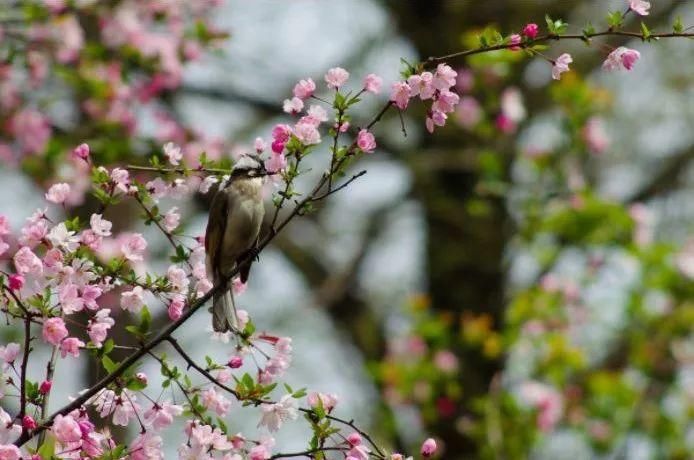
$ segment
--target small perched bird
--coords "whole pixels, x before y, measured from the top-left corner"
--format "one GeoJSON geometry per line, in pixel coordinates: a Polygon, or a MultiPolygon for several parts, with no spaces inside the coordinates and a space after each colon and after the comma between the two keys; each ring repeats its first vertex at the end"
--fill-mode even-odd
{"type": "MultiPolygon", "coordinates": [[[[205,236],[206,264],[207,272],[215,285],[227,278],[237,266],[256,246],[265,211],[262,196],[263,179],[267,174],[262,161],[257,157],[248,155],[241,158],[235,165],[228,180],[221,184],[212,202],[205,236]]],[[[236,310],[230,280],[225,289],[213,296],[212,315],[212,323],[214,331],[222,333],[237,327],[236,310]]],[[[240,270],[241,281],[246,282],[250,268],[250,262],[240,270]]]]}

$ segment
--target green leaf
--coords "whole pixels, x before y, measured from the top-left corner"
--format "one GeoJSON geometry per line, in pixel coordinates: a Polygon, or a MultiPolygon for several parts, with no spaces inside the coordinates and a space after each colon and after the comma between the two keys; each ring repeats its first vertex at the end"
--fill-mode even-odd
{"type": "Polygon", "coordinates": [[[253,390],[255,387],[255,383],[253,378],[247,373],[245,373],[242,378],[242,382],[245,387],[249,390],[253,390]]]}
{"type": "Polygon", "coordinates": [[[41,459],[50,459],[54,457],[55,447],[54,438],[51,436],[45,437],[44,443],[40,447],[37,452],[41,459]]]}
{"type": "Polygon", "coordinates": [[[583,29],[582,32],[585,37],[588,38],[597,32],[594,26],[593,26],[589,21],[583,29]]]}
{"type": "Polygon", "coordinates": [[[104,355],[101,360],[103,366],[107,373],[112,373],[118,367],[117,363],[116,363],[108,357],[109,356],[104,355]]]}
{"type": "Polygon", "coordinates": [[[612,28],[617,28],[621,27],[623,19],[623,13],[618,11],[614,11],[616,12],[612,12],[608,13],[607,20],[608,25],[612,28]]]}
{"type": "Polygon", "coordinates": [[[673,24],[673,32],[676,33],[683,33],[684,29],[684,26],[682,21],[682,17],[678,15],[675,20],[673,24]]]}
{"type": "Polygon", "coordinates": [[[139,329],[142,334],[146,334],[149,330],[151,326],[152,318],[147,306],[143,306],[140,312],[140,322],[139,329]]]}
{"type": "Polygon", "coordinates": [[[651,32],[645,24],[644,22],[641,22],[641,29],[644,41],[645,40],[649,40],[651,37],[651,32]]]}
{"type": "Polygon", "coordinates": [[[106,354],[110,353],[114,348],[115,347],[115,343],[113,339],[109,337],[104,343],[102,347],[102,351],[105,355],[106,354]]]}

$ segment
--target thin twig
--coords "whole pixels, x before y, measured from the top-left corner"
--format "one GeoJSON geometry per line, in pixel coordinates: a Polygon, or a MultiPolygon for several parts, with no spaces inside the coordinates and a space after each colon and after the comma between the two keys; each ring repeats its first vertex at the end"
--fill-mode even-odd
{"type": "Polygon", "coordinates": [[[319,201],[326,198],[331,195],[347,187],[354,181],[360,177],[366,174],[368,172],[365,170],[363,170],[358,173],[354,175],[344,183],[337,187],[333,189],[328,188],[328,191],[321,195],[317,196],[312,199],[313,202],[319,201]]]}
{"type": "Polygon", "coordinates": [[[642,32],[613,31],[615,30],[608,30],[586,34],[568,34],[564,35],[554,34],[547,34],[528,41],[517,44],[509,43],[471,49],[457,52],[442,56],[434,57],[429,57],[424,63],[425,66],[433,65],[453,59],[482,53],[491,51],[507,49],[519,47],[524,48],[530,47],[535,44],[541,43],[552,40],[562,40],[566,39],[573,40],[581,40],[585,41],[595,37],[606,36],[624,36],[638,38],[643,40],[652,39],[681,37],[682,38],[694,38],[694,33],[680,32],[682,33],[656,33],[650,34],[647,38],[642,32]]]}

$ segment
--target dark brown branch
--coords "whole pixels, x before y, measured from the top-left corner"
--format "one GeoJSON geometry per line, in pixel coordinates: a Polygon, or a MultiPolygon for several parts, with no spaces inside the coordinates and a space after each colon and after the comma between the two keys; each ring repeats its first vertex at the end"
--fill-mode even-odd
{"type": "Polygon", "coordinates": [[[555,41],[563,40],[567,39],[572,40],[580,40],[587,41],[594,37],[609,36],[616,36],[638,38],[643,40],[665,38],[694,38],[694,33],[685,32],[681,33],[652,33],[649,37],[645,37],[642,32],[632,32],[622,31],[606,30],[589,34],[568,34],[564,35],[552,34],[547,34],[519,44],[514,44],[508,43],[485,47],[476,48],[457,52],[442,56],[434,57],[429,57],[424,63],[425,66],[430,66],[453,59],[482,53],[492,51],[508,49],[513,47],[528,48],[536,44],[554,40],[555,41]]]}
{"type": "Polygon", "coordinates": [[[640,202],[645,201],[661,193],[674,189],[682,179],[686,172],[688,166],[694,159],[694,147],[682,153],[674,155],[668,160],[666,166],[659,172],[646,184],[639,190],[627,199],[628,203],[640,202]]]}

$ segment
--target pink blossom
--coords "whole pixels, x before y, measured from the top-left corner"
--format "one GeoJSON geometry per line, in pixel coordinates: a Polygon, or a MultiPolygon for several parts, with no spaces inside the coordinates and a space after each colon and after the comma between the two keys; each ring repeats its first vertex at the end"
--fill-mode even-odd
{"type": "Polygon", "coordinates": [[[560,79],[562,73],[569,71],[569,64],[573,62],[571,55],[567,53],[563,53],[554,61],[552,69],[552,78],[556,80],[560,79]]]}
{"type": "Polygon", "coordinates": [[[144,292],[142,286],[136,286],[130,291],[126,291],[121,294],[121,299],[120,304],[123,309],[133,312],[137,312],[141,309],[144,304],[143,295],[144,292]]]}
{"type": "Polygon", "coordinates": [[[66,201],[70,194],[71,189],[69,184],[65,183],[57,183],[50,187],[48,191],[45,195],[45,198],[50,202],[58,204],[62,204],[66,201]]]}
{"type": "Polygon", "coordinates": [[[164,154],[168,159],[171,164],[175,166],[179,165],[180,162],[183,156],[180,146],[177,145],[171,142],[167,142],[163,147],[164,154]]]}
{"type": "Polygon", "coordinates": [[[5,236],[10,234],[11,232],[10,226],[6,216],[2,215],[0,215],[0,236],[5,236]]]}
{"type": "Polygon", "coordinates": [[[312,124],[317,127],[320,123],[328,121],[328,116],[326,111],[321,106],[317,105],[311,105],[307,112],[307,117],[302,118],[302,122],[308,122],[312,124]]]}
{"type": "MultiPolygon", "coordinates": [[[[151,194],[155,201],[167,196],[170,190],[169,184],[159,177],[158,177],[150,181],[145,184],[146,188],[151,194]]],[[[213,178],[215,176],[207,176],[213,178]]]]}
{"type": "Polygon", "coordinates": [[[164,228],[169,232],[173,232],[180,224],[180,215],[177,207],[173,207],[164,214],[163,223],[164,228]]]}
{"type": "Polygon", "coordinates": [[[482,114],[482,110],[476,99],[470,96],[464,96],[460,101],[456,108],[456,119],[460,125],[468,129],[473,127],[480,121],[482,114]]]}
{"type": "Polygon", "coordinates": [[[14,291],[18,291],[21,290],[24,285],[25,281],[24,276],[23,276],[19,274],[13,274],[8,277],[8,284],[10,289],[14,291]]]}
{"type": "Polygon", "coordinates": [[[334,89],[338,89],[345,84],[349,77],[349,73],[345,69],[338,67],[329,69],[324,78],[327,84],[328,88],[334,89]]]}
{"type": "Polygon", "coordinates": [[[291,114],[296,114],[302,111],[304,107],[304,103],[303,100],[297,97],[293,97],[292,99],[285,99],[283,103],[283,112],[291,114]]]}
{"type": "Polygon", "coordinates": [[[133,262],[142,261],[144,252],[147,246],[147,242],[140,233],[135,233],[127,236],[121,245],[121,250],[125,258],[133,262]]]}
{"type": "Polygon", "coordinates": [[[74,337],[68,337],[63,340],[60,345],[61,357],[64,358],[69,354],[75,357],[79,357],[80,348],[85,346],[85,343],[78,339],[74,337]]]}
{"type": "Polygon", "coordinates": [[[364,79],[363,84],[364,89],[368,92],[375,94],[380,93],[382,85],[382,77],[372,73],[367,75],[364,79]]]}
{"type": "Polygon", "coordinates": [[[366,153],[372,153],[377,146],[374,135],[366,129],[363,129],[359,131],[357,138],[357,144],[360,149],[366,153]]]}
{"type": "Polygon", "coordinates": [[[561,394],[553,388],[545,384],[538,382],[530,381],[522,384],[520,391],[520,395],[524,402],[525,402],[538,410],[537,426],[543,431],[547,432],[552,431],[561,418],[563,410],[563,402],[561,394]]]}
{"type": "Polygon", "coordinates": [[[97,235],[106,237],[111,235],[112,222],[104,219],[101,214],[92,214],[90,218],[90,225],[93,232],[97,235]]]}
{"type": "Polygon", "coordinates": [[[254,147],[255,151],[259,154],[263,152],[267,148],[267,144],[265,142],[261,137],[257,137],[254,142],[254,147]]]}
{"type": "Polygon", "coordinates": [[[413,75],[408,78],[407,82],[411,89],[410,97],[418,96],[423,100],[431,99],[435,93],[437,88],[433,85],[434,77],[432,73],[427,71],[420,74],[413,75]]]}
{"type": "Polygon", "coordinates": [[[0,447],[0,460],[22,460],[22,454],[19,448],[12,444],[2,444],[0,447]]]}
{"type": "Polygon", "coordinates": [[[111,172],[110,177],[118,189],[125,193],[128,193],[128,188],[130,184],[129,172],[127,170],[120,168],[114,168],[111,172]]]}
{"type": "Polygon", "coordinates": [[[397,107],[401,110],[405,110],[407,108],[412,91],[411,87],[405,82],[394,82],[391,89],[390,101],[394,102],[397,107]]]}
{"type": "Polygon", "coordinates": [[[222,395],[217,393],[214,387],[211,387],[201,393],[202,403],[207,409],[212,410],[220,416],[225,416],[229,410],[231,405],[231,401],[230,401],[222,395]]]}
{"type": "Polygon", "coordinates": [[[149,410],[145,412],[144,417],[145,424],[152,427],[155,430],[160,430],[170,425],[173,421],[174,417],[181,415],[183,411],[183,407],[166,401],[161,404],[154,404],[149,410]]]}
{"type": "Polygon", "coordinates": [[[439,90],[447,90],[456,84],[457,72],[448,65],[443,63],[442,63],[437,66],[432,83],[433,87],[439,90]]]}
{"type": "Polygon", "coordinates": [[[316,86],[314,81],[310,78],[300,80],[294,87],[293,90],[293,95],[298,98],[303,100],[311,97],[316,90],[316,86]]]}
{"type": "Polygon", "coordinates": [[[113,410],[113,414],[112,421],[114,425],[123,426],[127,426],[132,418],[135,418],[137,413],[142,409],[136,401],[136,396],[134,392],[124,389],[120,396],[115,397],[115,407],[113,410]]]}
{"type": "Polygon", "coordinates": [[[522,34],[531,40],[536,38],[538,34],[539,30],[539,28],[537,24],[533,23],[529,23],[524,26],[524,27],[522,31],[522,34]]]}
{"type": "Polygon", "coordinates": [[[52,228],[50,232],[46,235],[46,239],[48,239],[54,248],[55,247],[60,248],[68,252],[74,252],[79,247],[80,237],[75,235],[75,231],[69,231],[65,223],[61,221],[61,223],[52,228]]]}
{"type": "Polygon", "coordinates": [[[360,434],[356,432],[354,432],[347,436],[347,440],[349,444],[353,446],[360,445],[362,442],[362,438],[360,434]]]}
{"type": "Polygon", "coordinates": [[[504,134],[510,134],[516,131],[517,126],[515,122],[508,117],[503,113],[501,113],[496,116],[495,123],[496,127],[504,134]]]}
{"type": "Polygon", "coordinates": [[[170,302],[167,310],[169,318],[173,321],[177,321],[182,315],[183,309],[185,305],[185,298],[180,295],[175,295],[170,302]]]}
{"type": "Polygon", "coordinates": [[[49,393],[51,389],[52,385],[52,381],[48,380],[44,380],[39,387],[39,392],[40,394],[45,395],[49,393]]]}
{"type": "Polygon", "coordinates": [[[98,305],[96,301],[102,294],[102,289],[97,286],[91,285],[87,285],[82,288],[82,298],[84,302],[85,307],[91,310],[95,310],[98,309],[98,305]]]}
{"type": "Polygon", "coordinates": [[[640,57],[640,53],[636,50],[624,47],[619,47],[612,51],[603,63],[602,68],[608,71],[625,70],[631,70],[640,57]]]}
{"type": "Polygon", "coordinates": [[[276,153],[273,148],[270,159],[265,161],[265,166],[266,170],[270,173],[276,173],[285,169],[287,165],[287,161],[283,153],[276,153]]]}
{"type": "Polygon", "coordinates": [[[603,120],[598,117],[591,117],[584,126],[581,132],[583,138],[591,152],[595,154],[601,154],[610,146],[610,139],[605,128],[603,120]]]}
{"type": "Polygon", "coordinates": [[[639,15],[644,16],[649,14],[649,10],[651,6],[650,2],[642,0],[628,0],[630,10],[633,11],[639,15]]]}
{"type": "Polygon", "coordinates": [[[676,255],[675,260],[675,265],[680,272],[689,279],[694,280],[694,239],[689,239],[685,244],[681,251],[676,255]]]}
{"type": "Polygon", "coordinates": [[[290,126],[285,124],[276,124],[273,128],[271,133],[273,140],[284,143],[286,143],[289,139],[292,134],[292,130],[290,126]]]}
{"type": "Polygon", "coordinates": [[[130,460],[163,460],[164,456],[162,448],[163,444],[162,438],[150,431],[147,431],[137,436],[130,446],[130,460]]]}
{"type": "Polygon", "coordinates": [[[508,47],[510,50],[515,51],[519,51],[522,47],[518,46],[522,41],[522,37],[518,34],[512,34],[509,38],[509,44],[513,46],[508,47]]]}
{"type": "Polygon", "coordinates": [[[319,393],[313,392],[308,394],[307,399],[308,404],[312,407],[318,407],[319,401],[322,405],[324,410],[328,412],[332,411],[338,402],[338,397],[334,394],[329,394],[319,393]]]}
{"type": "Polygon", "coordinates": [[[81,159],[85,161],[88,161],[90,153],[90,148],[88,144],[87,143],[83,143],[73,149],[73,155],[77,158],[81,159]]]}
{"type": "Polygon", "coordinates": [[[20,348],[18,343],[11,342],[4,346],[0,346],[0,357],[4,362],[6,364],[10,364],[15,361],[15,360],[19,354],[20,348]]]}
{"type": "Polygon", "coordinates": [[[53,423],[51,431],[59,442],[65,444],[80,441],[82,437],[82,433],[78,422],[70,415],[65,416],[58,414],[53,423]]]}
{"type": "Polygon", "coordinates": [[[260,406],[263,413],[259,426],[264,426],[273,432],[278,430],[286,420],[295,420],[298,416],[298,405],[295,399],[290,395],[283,395],[279,402],[272,404],[264,404],[260,406]]]}
{"type": "Polygon", "coordinates": [[[84,306],[84,301],[80,296],[76,285],[72,283],[66,283],[59,287],[58,295],[60,306],[64,314],[68,315],[83,310],[84,306]]]}
{"type": "Polygon", "coordinates": [[[80,243],[85,246],[95,251],[98,251],[103,241],[103,238],[97,235],[90,229],[85,229],[87,230],[82,231],[79,238],[80,243]]]}
{"type": "Polygon", "coordinates": [[[78,58],[79,53],[82,49],[84,45],[84,32],[79,23],[75,15],[62,15],[55,23],[56,28],[55,33],[59,45],[57,50],[56,57],[59,62],[66,63],[74,61],[78,58]]]}
{"type": "Polygon", "coordinates": [[[459,361],[457,357],[454,353],[449,350],[440,350],[435,353],[434,358],[434,363],[437,368],[444,372],[448,372],[449,373],[454,372],[458,369],[459,365],[459,361]]]}
{"type": "Polygon", "coordinates": [[[447,115],[443,111],[437,110],[433,110],[425,120],[425,125],[429,133],[433,133],[435,126],[444,126],[447,119],[447,115]]]}
{"type": "Polygon", "coordinates": [[[66,328],[65,324],[62,318],[58,317],[53,317],[55,318],[50,318],[44,321],[42,332],[43,339],[47,342],[56,346],[58,346],[63,339],[68,336],[68,332],[66,328]]]}
{"type": "Polygon", "coordinates": [[[10,124],[11,132],[16,136],[17,140],[26,152],[34,154],[41,153],[45,148],[51,135],[51,127],[48,118],[40,112],[33,109],[25,108],[16,114],[10,120],[10,124]]]}
{"type": "Polygon", "coordinates": [[[500,100],[501,112],[514,123],[518,123],[524,120],[527,114],[523,101],[522,93],[515,87],[509,87],[502,92],[500,100]]]}
{"type": "Polygon", "coordinates": [[[265,460],[270,459],[271,453],[267,447],[263,445],[257,445],[250,450],[249,455],[250,460],[265,460]]]}
{"type": "Polygon", "coordinates": [[[23,246],[14,255],[13,259],[17,273],[24,275],[29,273],[37,275],[42,273],[43,267],[40,259],[27,247],[23,246]]]}
{"type": "Polygon", "coordinates": [[[442,90],[436,95],[435,100],[432,104],[432,110],[447,113],[453,112],[460,100],[460,97],[455,93],[448,90],[442,90]]]}
{"type": "Polygon", "coordinates": [[[189,280],[185,271],[177,266],[172,265],[168,268],[167,273],[167,278],[170,284],[175,292],[182,292],[186,291],[189,285],[189,280]]]}
{"type": "Polygon", "coordinates": [[[41,243],[48,233],[48,224],[46,220],[40,219],[42,220],[28,220],[27,224],[21,229],[20,243],[30,247],[34,247],[40,243],[41,243]]]}
{"type": "Polygon", "coordinates": [[[238,356],[234,356],[229,360],[228,365],[230,368],[235,369],[239,368],[243,365],[243,361],[242,357],[238,356]]]}
{"type": "Polygon", "coordinates": [[[21,434],[22,430],[21,426],[13,423],[14,419],[0,406],[0,444],[12,442],[21,434]]]}
{"type": "Polygon", "coordinates": [[[295,126],[294,133],[298,140],[303,144],[307,146],[317,144],[321,142],[320,134],[316,127],[308,123],[299,123],[295,126]]]}
{"type": "Polygon", "coordinates": [[[102,309],[97,312],[93,319],[90,320],[88,324],[87,331],[91,341],[95,346],[100,347],[106,339],[109,330],[116,322],[109,316],[110,312],[110,309],[102,309]]]}
{"type": "Polygon", "coordinates": [[[421,454],[426,458],[433,456],[437,449],[437,444],[435,440],[431,438],[427,438],[423,443],[420,450],[421,454]]]}

